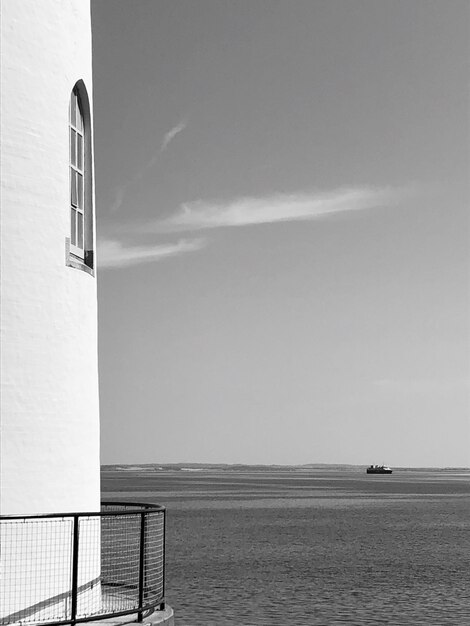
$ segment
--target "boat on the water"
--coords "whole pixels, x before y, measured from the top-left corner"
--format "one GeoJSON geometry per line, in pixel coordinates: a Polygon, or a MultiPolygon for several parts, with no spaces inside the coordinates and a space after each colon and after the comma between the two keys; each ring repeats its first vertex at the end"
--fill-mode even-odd
{"type": "Polygon", "coordinates": [[[381,466],[376,465],[372,465],[366,469],[367,474],[392,474],[392,469],[389,467],[383,465],[381,466]]]}

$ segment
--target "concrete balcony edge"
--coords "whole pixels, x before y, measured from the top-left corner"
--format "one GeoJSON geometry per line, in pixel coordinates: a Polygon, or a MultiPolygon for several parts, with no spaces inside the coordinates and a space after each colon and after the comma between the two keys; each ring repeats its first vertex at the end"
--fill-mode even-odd
{"type": "Polygon", "coordinates": [[[173,610],[170,606],[166,606],[166,608],[162,611],[156,611],[146,618],[142,623],[146,626],[152,626],[161,625],[170,626],[174,626],[174,614],[173,610]]]}
{"type": "Polygon", "coordinates": [[[137,622],[137,614],[133,614],[114,618],[109,618],[90,622],[84,626],[132,626],[139,624],[139,626],[174,626],[174,613],[172,608],[168,604],[164,610],[157,610],[143,619],[141,623],[137,622]]]}

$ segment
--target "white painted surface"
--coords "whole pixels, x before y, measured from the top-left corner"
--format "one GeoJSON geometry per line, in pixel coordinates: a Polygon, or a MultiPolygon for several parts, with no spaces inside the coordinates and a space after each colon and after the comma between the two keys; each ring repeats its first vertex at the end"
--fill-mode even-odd
{"type": "Polygon", "coordinates": [[[82,78],[92,99],[90,4],[87,0],[2,0],[1,109],[1,279],[0,514],[15,514],[98,510],[100,498],[99,473],[99,401],[98,396],[96,279],[88,274],[65,265],[65,238],[69,236],[68,107],[70,93],[76,81],[82,78]]]}
{"type": "MultiPolygon", "coordinates": [[[[1,29],[1,202],[0,277],[1,299],[0,409],[0,514],[33,514],[99,510],[100,496],[99,471],[99,409],[97,353],[97,307],[96,278],[65,264],[65,238],[70,236],[68,107],[71,89],[82,78],[92,99],[91,33],[89,0],[2,0],[1,29]]],[[[46,522],[1,524],[0,615],[8,615],[26,609],[30,615],[37,603],[42,603],[43,616],[61,615],[70,598],[56,599],[70,590],[71,521],[54,520],[46,522]]],[[[100,565],[99,522],[95,518],[94,542],[88,541],[85,531],[79,585],[98,579],[100,565]]],[[[90,607],[99,602],[100,587],[98,583],[83,593],[79,601],[90,607]]]]}

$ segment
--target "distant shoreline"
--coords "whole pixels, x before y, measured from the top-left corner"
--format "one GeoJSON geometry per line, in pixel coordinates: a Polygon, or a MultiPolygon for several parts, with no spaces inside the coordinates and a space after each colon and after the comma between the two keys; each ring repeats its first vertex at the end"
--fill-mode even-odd
{"type": "MultiPolygon", "coordinates": [[[[268,471],[277,472],[289,472],[315,470],[335,471],[362,470],[369,466],[365,464],[360,465],[344,464],[308,464],[294,465],[232,464],[200,463],[149,463],[143,464],[133,463],[125,464],[119,463],[117,464],[105,464],[101,465],[101,471],[154,471],[158,472],[173,471],[237,471],[264,472],[268,471]]],[[[439,471],[441,472],[470,471],[469,467],[394,467],[392,469],[400,471],[439,471]]]]}

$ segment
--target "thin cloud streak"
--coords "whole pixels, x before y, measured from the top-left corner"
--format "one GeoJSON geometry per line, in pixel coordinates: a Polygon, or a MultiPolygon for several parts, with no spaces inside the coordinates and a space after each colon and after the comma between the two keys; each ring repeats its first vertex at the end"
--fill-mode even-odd
{"type": "Polygon", "coordinates": [[[156,163],[161,153],[165,151],[176,136],[180,133],[187,127],[187,121],[182,121],[167,132],[164,136],[160,145],[160,149],[153,153],[152,157],[147,162],[137,173],[124,184],[118,187],[115,193],[114,201],[109,210],[113,213],[119,210],[123,203],[128,189],[129,187],[142,180],[145,175],[156,163]]]}
{"type": "Polygon", "coordinates": [[[112,213],[116,212],[122,205],[124,198],[127,185],[123,185],[125,186],[119,186],[116,190],[114,197],[114,201],[109,210],[112,213]]]}
{"type": "Polygon", "coordinates": [[[172,140],[180,133],[186,128],[188,122],[182,121],[167,132],[164,137],[161,144],[160,150],[161,152],[165,151],[172,140]]]}
{"type": "Polygon", "coordinates": [[[201,201],[182,204],[177,214],[168,218],[146,226],[146,230],[160,233],[229,227],[236,227],[290,221],[305,221],[317,219],[335,214],[369,209],[386,206],[396,202],[399,194],[389,189],[364,187],[341,189],[330,192],[319,192],[307,194],[280,194],[264,197],[242,197],[229,201],[216,203],[201,201]]]}
{"type": "Polygon", "coordinates": [[[380,393],[385,395],[388,394],[396,396],[398,394],[434,394],[447,393],[468,392],[470,385],[469,379],[457,377],[453,379],[431,378],[384,378],[373,381],[374,388],[380,393]]]}
{"type": "Polygon", "coordinates": [[[191,252],[197,251],[205,247],[205,241],[202,239],[183,239],[175,243],[167,244],[161,244],[150,246],[128,246],[117,240],[102,239],[98,241],[98,265],[99,269],[108,269],[159,261],[166,258],[178,256],[191,252]]]}

